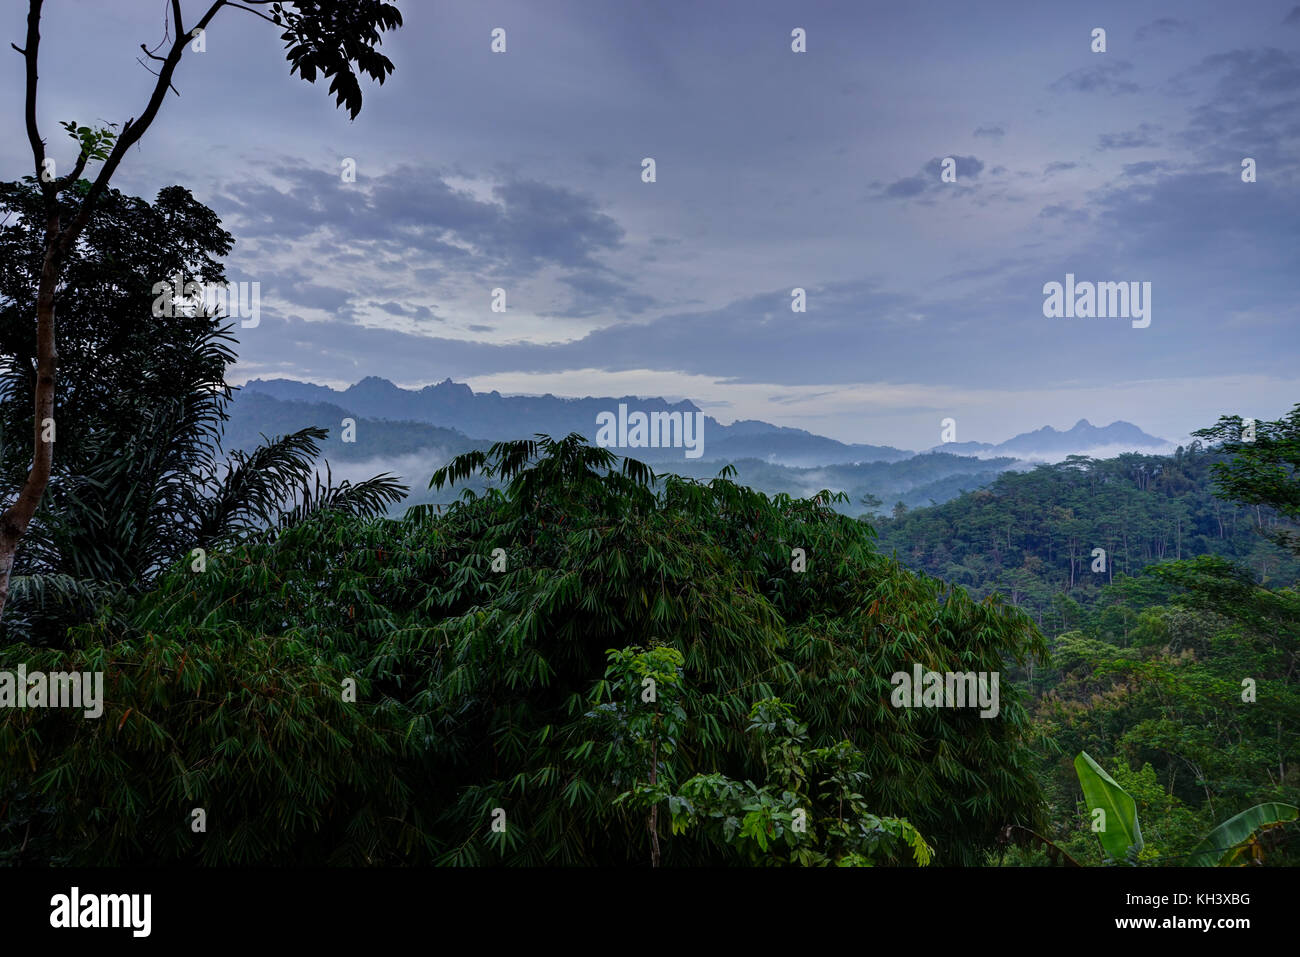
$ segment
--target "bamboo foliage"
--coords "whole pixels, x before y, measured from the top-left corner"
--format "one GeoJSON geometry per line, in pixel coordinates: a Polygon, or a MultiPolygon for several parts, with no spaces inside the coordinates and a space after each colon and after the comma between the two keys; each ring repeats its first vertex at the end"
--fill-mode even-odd
{"type": "Polygon", "coordinates": [[[662,647],[681,658],[683,727],[673,734],[671,781],[719,773],[737,781],[767,781],[769,756],[750,728],[753,703],[777,698],[800,716],[802,748],[825,756],[845,742],[855,756],[853,791],[881,822],[905,819],[937,863],[977,862],[1007,822],[1034,824],[1042,804],[1029,768],[1026,711],[1014,688],[1006,685],[995,720],[961,708],[901,709],[890,705],[891,674],[912,668],[989,671],[1044,653],[1040,636],[1023,614],[911,573],[874,551],[869,527],[834,512],[829,494],[809,500],[764,496],[723,477],[699,483],[620,462],[572,437],[500,445],[453,461],[433,480],[460,481],[481,470],[505,483],[439,512],[413,507],[400,520],[323,511],[266,539],[244,538],[213,552],[202,575],[180,562],[163,571],[155,589],[114,609],[129,627],[119,636],[100,624],[81,627],[69,652],[23,652],[52,669],[103,663],[111,691],[100,723],[56,711],[0,715],[0,776],[15,782],[27,820],[45,822],[46,849],[74,839],[98,860],[352,861],[465,864],[645,864],[657,836],[664,865],[740,862],[736,849],[695,827],[673,836],[668,812],[648,831],[645,808],[614,800],[627,789],[616,770],[627,763],[618,735],[598,734],[589,717],[612,649],[662,647]],[[209,832],[201,838],[185,830],[182,802],[209,808],[209,832]],[[75,804],[55,784],[80,779],[75,804]],[[793,548],[806,550],[806,571],[792,570],[793,548]],[[339,688],[356,680],[356,702],[341,701],[339,688]]]}

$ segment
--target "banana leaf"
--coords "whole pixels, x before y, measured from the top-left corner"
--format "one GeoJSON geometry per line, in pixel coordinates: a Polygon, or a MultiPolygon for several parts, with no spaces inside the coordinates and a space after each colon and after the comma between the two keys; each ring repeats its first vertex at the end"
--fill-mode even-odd
{"type": "Polygon", "coordinates": [[[1210,866],[1230,864],[1239,856],[1243,846],[1259,830],[1288,821],[1295,821],[1300,813],[1300,808],[1287,804],[1271,802],[1254,806],[1236,815],[1214,828],[1193,851],[1186,862],[1186,866],[1210,866]]]}
{"type": "Polygon", "coordinates": [[[1097,833],[1104,851],[1110,860],[1123,861],[1135,857],[1142,849],[1144,844],[1136,813],[1136,802],[1105,771],[1102,767],[1085,752],[1080,752],[1074,763],[1089,811],[1094,812],[1099,808],[1104,812],[1103,827],[1097,833]]]}

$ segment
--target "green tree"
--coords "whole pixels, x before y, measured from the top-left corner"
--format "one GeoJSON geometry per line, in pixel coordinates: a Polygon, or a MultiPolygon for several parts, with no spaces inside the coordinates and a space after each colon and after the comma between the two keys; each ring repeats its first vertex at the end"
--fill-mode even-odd
{"type": "Polygon", "coordinates": [[[878,511],[882,506],[883,502],[881,498],[868,492],[863,494],[859,498],[859,502],[867,511],[867,515],[872,515],[878,511]]]}
{"type": "MultiPolygon", "coordinates": [[[[233,243],[213,212],[180,187],[168,187],[153,204],[109,190],[64,268],[64,314],[69,330],[60,348],[60,364],[69,374],[56,406],[61,455],[14,567],[13,598],[3,627],[13,635],[43,643],[59,640],[67,625],[88,615],[107,590],[146,588],[163,568],[230,535],[265,532],[302,519],[308,509],[335,508],[373,515],[399,499],[405,488],[386,475],[356,484],[321,482],[313,476],[323,429],[305,429],[223,457],[218,451],[231,393],[224,381],[233,341],[220,316],[196,305],[163,311],[153,310],[154,277],[178,272],[223,282],[222,261],[233,243]]],[[[28,331],[35,275],[41,264],[40,191],[30,179],[0,187],[0,419],[6,435],[21,429],[26,417],[19,398],[33,389],[37,359],[28,331]]],[[[22,487],[31,461],[27,446],[13,443],[0,452],[0,494],[12,497],[22,487]]]]}
{"type": "Polygon", "coordinates": [[[828,860],[916,860],[914,845],[886,819],[907,820],[941,863],[978,863],[1006,824],[1039,825],[1043,808],[1032,772],[1028,717],[1021,692],[1005,682],[995,719],[967,709],[892,707],[890,675],[918,663],[942,671],[997,671],[1045,652],[1041,638],[1022,612],[909,572],[875,550],[870,527],[834,510],[833,496],[767,498],[722,476],[707,482],[664,476],[572,437],[508,443],[457,458],[435,476],[434,485],[485,474],[497,487],[464,496],[450,508],[412,507],[399,520],[321,513],[267,541],[244,536],[213,551],[202,589],[186,566],[167,567],[152,589],[112,608],[120,628],[96,622],[74,628],[66,651],[9,647],[3,654],[54,670],[106,670],[105,715],[89,722],[60,708],[0,711],[0,780],[10,781],[13,852],[30,822],[29,858],[72,852],[81,861],[153,863],[232,854],[231,845],[175,835],[182,809],[220,800],[224,818],[260,834],[299,787],[312,815],[270,843],[263,861],[291,862],[351,858],[361,846],[370,861],[461,864],[629,864],[653,860],[656,833],[662,866],[734,863],[748,854],[705,821],[672,835],[665,819],[685,808],[663,801],[652,833],[649,806],[622,793],[664,785],[677,798],[692,778],[717,774],[779,802],[793,790],[828,860]],[[681,682],[659,681],[654,704],[607,674],[610,648],[647,649],[667,659],[650,665],[666,676],[681,658],[681,682]],[[390,757],[353,766],[347,752],[320,751],[304,730],[339,721],[389,742],[390,757]],[[800,717],[798,734],[748,730],[753,704],[778,698],[800,717]],[[208,783],[234,781],[248,760],[293,770],[282,779],[258,773],[237,793],[208,783]],[[356,711],[340,714],[333,691],[347,675],[357,678],[356,711]],[[334,804],[314,790],[312,775],[353,784],[334,804]],[[806,758],[773,760],[768,744],[785,739],[806,758]],[[279,695],[290,675],[301,684],[290,711],[279,695]],[[232,694],[249,706],[222,719],[220,703],[232,694]],[[801,767],[809,768],[804,790],[786,783],[801,767]],[[807,552],[806,570],[791,569],[794,547],[807,552]]]}
{"type": "Polygon", "coordinates": [[[245,0],[214,0],[195,21],[185,22],[181,0],[169,0],[164,39],[153,52],[142,46],[147,59],[157,64],[156,81],[143,111],[122,123],[96,129],[65,122],[61,125],[78,146],[72,167],[60,177],[37,123],[38,70],[44,0],[29,0],[25,45],[13,47],[25,60],[25,126],[41,201],[42,252],[34,296],[36,354],[32,454],[28,474],[13,500],[0,513],[0,616],[5,610],[16,553],[37,511],[53,473],[56,378],[56,316],[59,288],[69,259],[102,200],[119,165],[154,122],[172,85],[183,54],[224,7],[249,13],[279,27],[291,70],[312,83],[318,74],[331,80],[330,91],[354,119],[362,103],[358,72],[382,83],[394,66],[378,49],[382,32],[401,26],[401,14],[393,4],[376,0],[245,0]],[[93,181],[81,178],[91,163],[101,163],[93,181]]]}
{"type": "Polygon", "coordinates": [[[683,656],[675,648],[660,646],[647,651],[637,648],[609,651],[609,664],[605,678],[595,695],[598,701],[607,692],[611,700],[597,704],[591,716],[605,719],[604,736],[616,743],[618,757],[615,784],[632,785],[615,799],[616,804],[631,799],[648,808],[646,822],[651,844],[651,866],[658,867],[661,863],[659,807],[671,792],[674,751],[685,726],[686,714],[680,703],[679,687],[682,679],[683,656]]]}
{"type": "Polygon", "coordinates": [[[865,756],[848,739],[826,748],[808,749],[807,727],[799,723],[791,707],[775,697],[754,703],[749,715],[749,731],[762,743],[768,780],[762,787],[751,781],[738,782],[718,773],[697,775],[682,783],[680,793],[668,797],[674,834],[698,827],[719,843],[735,848],[746,864],[868,866],[875,862],[930,864],[934,851],[907,820],[871,814],[862,793],[868,784],[865,756]]]}
{"type": "MultiPolygon", "coordinates": [[[[1215,426],[1197,431],[1194,435],[1221,443],[1221,451],[1232,457],[1229,461],[1216,463],[1214,469],[1216,487],[1224,497],[1250,504],[1267,506],[1294,522],[1300,521],[1300,403],[1280,420],[1253,422],[1250,429],[1240,416],[1223,416],[1215,426]]],[[[1294,528],[1282,528],[1276,532],[1276,540],[1300,554],[1300,536],[1294,528]]]]}

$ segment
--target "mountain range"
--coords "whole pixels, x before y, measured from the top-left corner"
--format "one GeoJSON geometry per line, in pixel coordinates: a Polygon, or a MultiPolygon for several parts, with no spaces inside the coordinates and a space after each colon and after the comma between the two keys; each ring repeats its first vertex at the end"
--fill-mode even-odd
{"type": "Polygon", "coordinates": [[[252,380],[236,392],[222,444],[228,449],[250,449],[269,437],[316,425],[330,432],[322,450],[336,477],[356,480],[386,470],[402,476],[413,490],[407,504],[452,501],[460,490],[427,491],[428,476],[455,454],[488,447],[494,441],[531,437],[538,432],[560,437],[575,431],[593,441],[598,413],[616,410],[620,404],[646,412],[700,414],[705,424],[704,454],[698,459],[685,458],[681,448],[632,448],[615,450],[684,476],[709,480],[727,463],[736,466],[737,480],[770,494],[811,495],[823,489],[847,492],[851,501],[838,507],[858,515],[869,500],[874,510],[889,510],[897,501],[911,507],[947,501],[964,490],[982,487],[1007,470],[1030,468],[1034,461],[1061,461],[1070,454],[1113,455],[1128,451],[1171,452],[1171,445],[1122,420],[1100,428],[1082,419],[1067,432],[1045,427],[998,443],[950,442],[919,453],[894,447],[842,442],[803,430],[750,419],[723,425],[690,402],[630,396],[572,398],[481,393],[449,379],[417,390],[403,389],[380,377],[369,377],[343,390],[288,379],[252,380]],[[343,441],[344,419],[355,421],[355,441],[343,441]]]}
{"type": "MultiPolygon", "coordinates": [[[[538,433],[561,436],[575,431],[592,439],[597,415],[624,405],[646,412],[701,413],[691,401],[670,402],[662,398],[633,396],[568,398],[551,395],[503,395],[499,392],[475,393],[468,385],[447,380],[416,390],[404,389],[383,378],[372,375],[343,390],[288,379],[250,380],[241,390],[239,402],[255,394],[302,405],[325,404],[355,417],[427,424],[479,439],[498,440],[526,437],[538,433]]],[[[705,414],[706,436],[705,457],[709,460],[753,458],[797,468],[865,462],[898,462],[918,453],[889,446],[846,443],[803,430],[755,420],[739,420],[727,426],[705,414]]],[[[1111,447],[1132,451],[1172,450],[1171,444],[1121,420],[1100,428],[1081,418],[1068,432],[1047,426],[995,444],[984,442],[948,442],[927,451],[977,457],[1055,458],[1111,447]]],[[[634,456],[650,461],[681,460],[679,449],[640,448],[634,456]]]]}
{"type": "Polygon", "coordinates": [[[1095,450],[1144,451],[1149,452],[1172,451],[1172,442],[1148,435],[1132,423],[1117,421],[1103,427],[1094,426],[1086,419],[1082,418],[1068,431],[1059,431],[1049,426],[1021,434],[998,444],[971,441],[945,443],[930,450],[960,455],[974,455],[979,457],[1012,456],[1023,459],[1056,461],[1070,454],[1093,454],[1095,450]]]}
{"type": "MultiPolygon", "coordinates": [[[[384,378],[371,376],[343,390],[288,379],[250,380],[243,388],[243,394],[258,393],[277,399],[302,403],[326,403],[368,418],[420,422],[458,430],[468,436],[496,440],[524,438],[541,432],[557,438],[575,431],[593,440],[597,414],[616,410],[620,403],[645,412],[701,413],[691,401],[670,402],[662,398],[638,396],[566,398],[554,396],[503,395],[499,392],[475,393],[468,385],[447,380],[416,390],[402,389],[384,378]]],[[[916,453],[887,446],[847,444],[800,429],[779,426],[756,420],[741,420],[725,426],[705,414],[706,455],[710,460],[753,457],[800,467],[849,462],[902,460],[916,453]]],[[[681,449],[637,448],[635,457],[656,462],[682,460],[681,449]]]]}

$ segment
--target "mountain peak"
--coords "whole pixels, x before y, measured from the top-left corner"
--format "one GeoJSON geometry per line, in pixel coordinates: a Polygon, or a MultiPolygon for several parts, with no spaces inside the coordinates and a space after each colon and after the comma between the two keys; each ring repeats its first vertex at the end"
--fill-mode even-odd
{"type": "Polygon", "coordinates": [[[467,384],[455,382],[450,376],[434,385],[427,387],[425,391],[431,392],[436,396],[453,396],[465,398],[473,398],[474,394],[472,388],[467,384]]]}
{"type": "Polygon", "coordinates": [[[379,387],[390,389],[396,388],[395,384],[385,378],[371,375],[373,376],[367,376],[350,388],[353,389],[372,389],[379,387]]]}
{"type": "Polygon", "coordinates": [[[1030,432],[1024,432],[996,445],[975,442],[951,443],[935,447],[932,451],[942,451],[957,454],[985,454],[990,453],[1023,457],[1059,459],[1068,454],[1095,454],[1095,450],[1122,448],[1129,451],[1157,449],[1171,445],[1166,440],[1147,434],[1131,423],[1119,419],[1105,426],[1095,426],[1086,418],[1080,418],[1069,431],[1059,431],[1049,425],[1030,432]]]}

